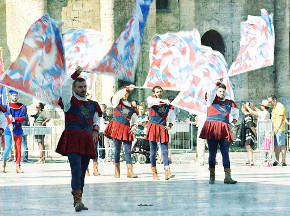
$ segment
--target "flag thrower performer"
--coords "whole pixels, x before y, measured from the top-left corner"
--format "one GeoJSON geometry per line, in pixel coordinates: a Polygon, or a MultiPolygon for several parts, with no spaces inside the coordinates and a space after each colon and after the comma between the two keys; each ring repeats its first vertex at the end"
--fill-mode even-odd
{"type": "Polygon", "coordinates": [[[150,144],[150,157],[151,165],[153,176],[153,180],[160,180],[157,174],[156,165],[156,159],[157,143],[160,143],[161,151],[164,165],[165,175],[165,180],[169,180],[169,179],[174,177],[175,175],[170,173],[169,161],[168,156],[168,147],[169,137],[168,130],[173,126],[173,122],[175,122],[175,118],[174,109],[172,105],[170,105],[170,101],[166,99],[166,100],[162,99],[163,90],[160,86],[156,86],[152,89],[153,94],[147,98],[147,100],[149,111],[149,122],[147,127],[147,131],[145,139],[148,139],[150,144]],[[168,126],[165,124],[168,117],[169,122],[168,126]]]}
{"type": "Polygon", "coordinates": [[[6,162],[7,162],[10,151],[13,144],[12,141],[12,134],[14,139],[15,144],[16,162],[16,172],[18,173],[22,173],[22,170],[20,169],[21,153],[22,136],[23,134],[22,124],[25,120],[26,114],[27,114],[27,110],[26,106],[21,103],[18,103],[18,92],[17,92],[13,90],[9,90],[11,101],[9,102],[9,106],[5,104],[5,108],[8,110],[5,113],[8,123],[8,125],[5,130],[4,134],[5,142],[5,149],[3,155],[2,173],[3,172],[5,172],[6,162]],[[11,130],[14,132],[12,133],[11,134],[11,130]]]}
{"type": "Polygon", "coordinates": [[[224,183],[229,184],[235,184],[238,182],[231,178],[231,174],[229,154],[229,144],[234,141],[230,130],[233,128],[237,121],[239,116],[239,112],[236,105],[234,101],[225,98],[226,86],[222,83],[222,79],[218,82],[209,89],[206,94],[207,114],[207,119],[205,122],[200,135],[200,138],[207,139],[209,151],[209,166],[210,176],[209,183],[214,185],[215,181],[215,174],[216,156],[218,143],[220,145],[220,149],[222,156],[223,160],[223,164],[225,175],[224,183]],[[230,122],[230,114],[233,118],[234,121],[230,122]]]}
{"type": "Polygon", "coordinates": [[[115,167],[115,178],[120,178],[120,155],[122,143],[124,144],[125,154],[126,158],[127,172],[127,178],[137,178],[138,176],[133,173],[132,161],[131,156],[131,150],[133,138],[132,134],[136,133],[138,122],[138,112],[136,108],[132,106],[128,100],[129,92],[135,89],[135,85],[131,84],[126,88],[118,91],[112,98],[112,104],[114,109],[114,113],[113,118],[110,122],[106,128],[103,135],[113,140],[115,151],[114,155],[115,167]],[[130,127],[130,122],[132,123],[132,127],[130,127]]]}
{"type": "Polygon", "coordinates": [[[82,73],[82,68],[78,67],[76,71],[69,77],[65,81],[62,86],[61,97],[59,101],[59,105],[63,110],[65,114],[65,129],[62,134],[57,147],[56,152],[64,156],[68,156],[71,169],[71,185],[74,202],[75,211],[88,210],[82,202],[82,198],[85,176],[86,171],[90,160],[96,158],[95,148],[94,144],[98,141],[100,120],[102,113],[98,103],[94,101],[87,99],[86,95],[87,93],[87,87],[85,79],[78,77],[82,73]]]}

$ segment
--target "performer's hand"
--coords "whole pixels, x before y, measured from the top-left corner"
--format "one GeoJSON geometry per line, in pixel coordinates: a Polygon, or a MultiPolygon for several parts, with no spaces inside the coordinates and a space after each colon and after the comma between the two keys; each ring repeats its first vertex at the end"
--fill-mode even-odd
{"type": "Polygon", "coordinates": [[[13,131],[13,125],[11,124],[7,127],[9,127],[10,131],[13,131]]]}
{"type": "Polygon", "coordinates": [[[166,98],[163,102],[168,105],[170,104],[170,101],[167,99],[166,98]]]}
{"type": "Polygon", "coordinates": [[[11,122],[13,121],[13,117],[10,113],[9,118],[11,122]]]}
{"type": "Polygon", "coordinates": [[[99,133],[95,131],[93,131],[92,136],[93,134],[93,139],[94,143],[98,142],[99,133]]]}
{"type": "Polygon", "coordinates": [[[81,73],[83,70],[83,68],[79,66],[78,66],[76,70],[77,73],[80,74],[81,74],[81,73]]]}
{"type": "Polygon", "coordinates": [[[136,134],[136,128],[134,127],[133,126],[129,132],[132,134],[136,134]]]}
{"type": "Polygon", "coordinates": [[[131,84],[128,86],[128,87],[130,91],[134,90],[135,89],[135,85],[131,84]]]}

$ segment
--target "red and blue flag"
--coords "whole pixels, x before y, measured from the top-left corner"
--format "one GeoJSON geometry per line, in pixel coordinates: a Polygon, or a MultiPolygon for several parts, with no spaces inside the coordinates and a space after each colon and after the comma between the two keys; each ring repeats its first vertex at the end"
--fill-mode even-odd
{"type": "MultiPolygon", "coordinates": [[[[69,76],[74,73],[77,67],[80,66],[85,70],[92,70],[94,66],[96,66],[99,62],[103,56],[103,52],[105,36],[102,33],[92,29],[81,29],[77,30],[70,30],[66,32],[63,36],[66,64],[66,74],[69,76]]],[[[88,86],[88,92],[91,93],[93,92],[97,75],[98,74],[92,73],[82,73],[81,76],[85,79],[88,86]]]]}
{"type": "Polygon", "coordinates": [[[47,12],[30,27],[24,39],[21,51],[17,59],[12,64],[8,70],[1,76],[0,81],[1,84],[45,103],[56,106],[58,100],[60,96],[61,85],[65,76],[65,64],[64,51],[60,29],[62,24],[61,22],[51,19],[47,12]]]}
{"type": "Polygon", "coordinates": [[[98,73],[115,76],[117,79],[133,82],[135,79],[135,74],[138,58],[139,53],[141,48],[141,44],[146,22],[152,1],[153,0],[137,0],[135,13],[129,21],[126,26],[114,42],[112,47],[106,56],[101,60],[99,64],[95,66],[92,70],[93,72],[98,73]]]}
{"type": "Polygon", "coordinates": [[[274,48],[275,42],[274,29],[272,21],[272,18],[265,9],[261,9],[261,16],[249,16],[246,22],[241,22],[241,33],[240,50],[237,57],[235,61],[231,66],[229,72],[229,76],[235,75],[249,71],[273,65],[274,61],[274,48]]]}

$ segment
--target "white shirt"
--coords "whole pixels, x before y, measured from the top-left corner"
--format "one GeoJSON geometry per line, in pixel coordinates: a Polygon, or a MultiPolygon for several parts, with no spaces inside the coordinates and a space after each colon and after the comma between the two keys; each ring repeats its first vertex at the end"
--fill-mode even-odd
{"type": "MultiPolygon", "coordinates": [[[[148,108],[152,108],[150,107],[157,105],[166,104],[160,100],[162,100],[163,99],[153,97],[151,96],[150,96],[147,98],[148,108]]],[[[174,110],[170,109],[168,113],[168,119],[169,123],[174,124],[176,116],[175,115],[174,110]]]]}
{"type": "MultiPolygon", "coordinates": [[[[126,89],[127,88],[119,90],[117,93],[115,93],[112,99],[112,102],[113,108],[116,108],[119,104],[121,100],[123,101],[121,102],[126,106],[131,107],[131,103],[130,102],[122,100],[122,96],[123,97],[126,93],[126,89]]],[[[134,112],[131,118],[133,126],[134,125],[138,125],[139,120],[137,114],[135,113],[134,112]]]]}
{"type": "Polygon", "coordinates": [[[267,111],[258,111],[258,121],[269,120],[270,118],[270,113],[267,111]]]}
{"type": "MultiPolygon", "coordinates": [[[[218,86],[215,85],[210,88],[209,89],[207,92],[207,103],[206,101],[207,107],[210,107],[212,104],[216,96],[216,91],[217,93],[218,86]]],[[[233,118],[234,119],[238,120],[239,116],[239,110],[237,108],[233,107],[231,107],[230,115],[231,117],[230,119],[232,123],[233,118]]],[[[220,101],[222,101],[226,100],[224,99],[222,100],[220,101]]]]}
{"type": "MultiPolygon", "coordinates": [[[[62,86],[61,95],[62,100],[64,107],[64,112],[66,112],[70,109],[71,105],[71,100],[72,96],[75,96],[78,100],[87,101],[88,101],[86,97],[81,97],[72,92],[72,85],[74,81],[71,77],[67,77],[67,78],[64,82],[62,86]]],[[[100,125],[100,118],[98,113],[96,111],[93,118],[93,125],[101,126],[100,125]]]]}

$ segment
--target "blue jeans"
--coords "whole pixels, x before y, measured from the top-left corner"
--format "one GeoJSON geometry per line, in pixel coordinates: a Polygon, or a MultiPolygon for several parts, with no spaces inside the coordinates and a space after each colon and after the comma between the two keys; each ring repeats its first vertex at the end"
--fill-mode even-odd
{"type": "Polygon", "coordinates": [[[23,156],[22,160],[25,161],[29,160],[28,159],[28,154],[27,139],[27,135],[23,135],[22,138],[22,144],[23,152],[23,156]]]}
{"type": "Polygon", "coordinates": [[[208,142],[209,156],[208,163],[209,161],[209,168],[215,168],[216,163],[216,159],[217,149],[218,143],[220,146],[220,150],[222,155],[223,165],[224,168],[230,168],[229,152],[229,148],[230,142],[229,143],[228,139],[220,140],[212,140],[208,139],[207,142],[208,142]]]}
{"type": "Polygon", "coordinates": [[[131,154],[131,150],[132,142],[130,141],[126,141],[120,140],[113,138],[114,145],[115,149],[114,157],[115,163],[119,163],[120,161],[120,155],[122,143],[123,141],[124,147],[126,158],[126,164],[132,164],[131,154]]]}
{"type": "Polygon", "coordinates": [[[278,133],[274,135],[274,146],[284,146],[285,144],[285,131],[279,131],[278,133]]]}
{"type": "Polygon", "coordinates": [[[90,158],[90,157],[86,155],[82,155],[78,153],[68,153],[68,159],[70,164],[71,170],[71,176],[72,174],[71,182],[71,186],[72,190],[83,190],[84,184],[85,174],[89,164],[90,158]]]}
{"type": "MultiPolygon", "coordinates": [[[[156,166],[156,158],[157,146],[157,142],[151,141],[149,141],[150,145],[150,156],[151,166],[154,167],[156,166]]],[[[168,166],[169,165],[168,152],[168,143],[160,143],[162,156],[163,160],[163,162],[164,166],[168,166]]]]}

